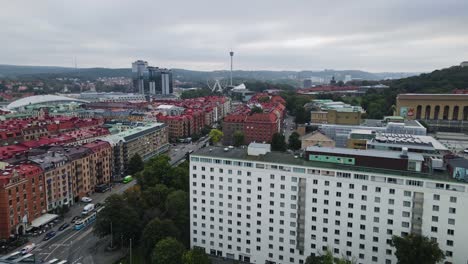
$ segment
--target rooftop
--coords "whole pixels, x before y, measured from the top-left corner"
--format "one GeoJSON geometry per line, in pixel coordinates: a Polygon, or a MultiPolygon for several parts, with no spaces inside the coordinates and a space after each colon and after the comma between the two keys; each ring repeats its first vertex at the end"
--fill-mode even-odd
{"type": "Polygon", "coordinates": [[[87,101],[67,97],[63,96],[53,95],[34,95],[36,96],[31,96],[22,98],[11,103],[7,106],[7,109],[12,110],[14,110],[23,107],[36,104],[54,103],[65,102],[72,102],[87,103],[87,101]]]}
{"type": "MultiPolygon", "coordinates": [[[[402,159],[400,156],[400,152],[393,151],[375,150],[371,150],[367,149],[365,150],[357,149],[341,148],[323,147],[311,146],[307,147],[306,151],[315,152],[349,155],[358,156],[377,157],[395,159],[402,159]]],[[[409,152],[407,155],[409,160],[424,161],[424,156],[418,153],[413,153],[409,152]]]]}
{"type": "Polygon", "coordinates": [[[453,182],[459,182],[454,179],[447,173],[431,173],[433,174],[410,171],[403,171],[365,167],[361,167],[348,165],[314,161],[308,161],[299,157],[296,158],[293,154],[272,151],[264,155],[256,156],[249,156],[247,153],[247,148],[236,148],[225,151],[223,147],[217,147],[211,146],[209,147],[203,148],[191,155],[194,156],[202,156],[214,158],[223,158],[243,160],[255,162],[266,162],[276,164],[293,165],[329,169],[343,170],[382,174],[406,177],[412,177],[435,180],[439,180],[453,182]]]}

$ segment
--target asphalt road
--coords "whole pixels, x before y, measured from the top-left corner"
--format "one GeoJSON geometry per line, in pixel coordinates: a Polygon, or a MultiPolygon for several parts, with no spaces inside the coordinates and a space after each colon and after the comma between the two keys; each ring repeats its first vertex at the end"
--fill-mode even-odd
{"type": "MultiPolygon", "coordinates": [[[[32,251],[36,256],[36,260],[49,261],[53,259],[66,260],[71,264],[91,264],[98,263],[100,264],[113,263],[125,255],[127,253],[121,251],[109,252],[104,249],[110,241],[109,237],[105,238],[98,238],[93,233],[93,224],[79,231],[75,231],[72,225],[64,231],[57,231],[60,225],[65,222],[70,223],[72,218],[80,215],[85,203],[77,203],[71,207],[69,212],[66,213],[64,220],[55,226],[52,230],[56,231],[57,235],[48,241],[42,241],[44,235],[32,238],[31,241],[37,245],[36,249],[32,251]]],[[[168,154],[171,159],[171,164],[175,165],[184,160],[187,152],[196,151],[205,145],[209,138],[205,138],[193,143],[183,143],[172,145],[168,154]]],[[[92,203],[104,203],[105,199],[112,194],[121,193],[135,184],[136,180],[127,184],[115,184],[111,191],[104,193],[96,193],[90,196],[93,200],[92,203]]]]}
{"type": "MultiPolygon", "coordinates": [[[[36,260],[42,260],[49,261],[56,258],[62,260],[68,260],[69,263],[104,263],[102,262],[96,262],[92,259],[96,257],[91,254],[91,250],[95,249],[100,239],[92,233],[93,226],[92,225],[80,231],[75,231],[72,224],[68,228],[63,231],[58,231],[58,227],[63,223],[70,223],[72,218],[75,216],[79,216],[85,204],[83,203],[77,203],[71,207],[69,212],[65,216],[64,220],[51,230],[57,231],[57,235],[48,241],[42,241],[44,235],[36,237],[31,239],[31,242],[36,243],[37,247],[33,252],[36,256],[36,260]]],[[[93,200],[92,203],[104,203],[105,199],[112,194],[122,193],[129,188],[135,185],[136,181],[133,181],[127,184],[117,184],[113,186],[112,190],[105,193],[96,193],[90,196],[93,200]]]]}

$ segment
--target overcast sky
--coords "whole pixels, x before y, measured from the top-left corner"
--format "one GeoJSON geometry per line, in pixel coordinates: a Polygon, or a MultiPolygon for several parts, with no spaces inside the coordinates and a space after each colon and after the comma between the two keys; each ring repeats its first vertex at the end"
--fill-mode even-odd
{"type": "Polygon", "coordinates": [[[77,57],[78,67],[130,67],[132,61],[139,59],[147,60],[150,65],[172,68],[182,68],[196,70],[210,70],[227,69],[229,65],[229,49],[235,50],[234,68],[246,70],[294,70],[357,69],[375,72],[386,71],[429,71],[454,65],[468,59],[468,0],[324,0],[320,1],[310,0],[147,0],[120,1],[116,0],[28,0],[2,1],[0,8],[0,64],[74,66],[73,57],[77,57]]]}

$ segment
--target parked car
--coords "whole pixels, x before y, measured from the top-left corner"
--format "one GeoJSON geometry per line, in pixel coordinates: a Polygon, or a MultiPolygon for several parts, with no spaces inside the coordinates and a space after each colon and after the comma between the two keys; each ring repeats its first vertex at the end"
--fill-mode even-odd
{"type": "Polygon", "coordinates": [[[69,223],[65,223],[61,225],[58,230],[61,231],[62,231],[69,227],[71,225],[69,223]]]}
{"type": "Polygon", "coordinates": [[[88,197],[83,197],[82,196],[81,201],[85,203],[89,203],[92,202],[92,199],[88,197]]]}
{"type": "Polygon", "coordinates": [[[32,243],[27,245],[21,249],[21,254],[24,255],[25,255],[31,252],[36,246],[36,244],[32,243]]]}
{"type": "Polygon", "coordinates": [[[46,233],[43,240],[46,241],[50,240],[52,238],[56,235],[56,232],[54,231],[48,231],[50,232],[46,233]]]}
{"type": "Polygon", "coordinates": [[[106,184],[99,184],[101,185],[97,185],[95,188],[95,191],[98,192],[103,193],[109,190],[110,190],[110,185],[106,184]]]}
{"type": "Polygon", "coordinates": [[[71,223],[74,223],[78,220],[82,218],[79,216],[74,216],[71,221],[71,223]]]}

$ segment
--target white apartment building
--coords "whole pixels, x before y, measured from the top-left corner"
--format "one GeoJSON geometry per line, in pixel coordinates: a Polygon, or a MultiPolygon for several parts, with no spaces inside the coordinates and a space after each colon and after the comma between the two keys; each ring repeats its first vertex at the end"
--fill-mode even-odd
{"type": "MultiPolygon", "coordinates": [[[[388,244],[393,235],[403,236],[412,232],[427,236],[436,241],[447,256],[443,263],[468,263],[468,229],[466,225],[468,221],[468,184],[454,181],[445,175],[433,175],[412,171],[401,171],[340,164],[338,160],[345,158],[351,161],[349,157],[334,157],[334,163],[323,161],[309,161],[304,158],[285,153],[270,152],[267,144],[252,144],[248,149],[212,147],[202,149],[191,155],[190,170],[191,246],[204,248],[207,253],[250,263],[304,263],[309,254],[319,254],[328,249],[337,257],[346,257],[360,263],[396,263],[395,249],[388,244]]],[[[327,156],[319,157],[314,154],[314,158],[331,158],[327,156]]]]}

